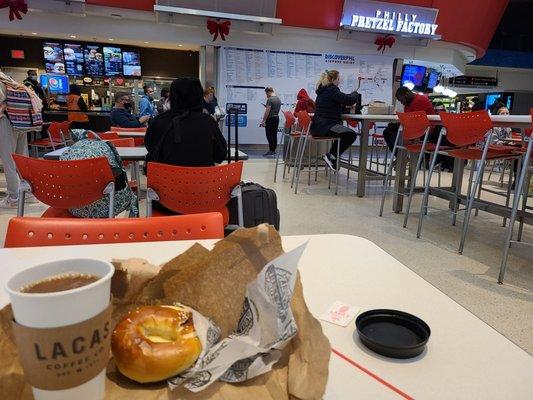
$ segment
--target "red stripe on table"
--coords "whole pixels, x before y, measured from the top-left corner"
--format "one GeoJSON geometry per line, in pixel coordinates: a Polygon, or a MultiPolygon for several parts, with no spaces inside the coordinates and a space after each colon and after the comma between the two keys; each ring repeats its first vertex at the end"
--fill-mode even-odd
{"type": "Polygon", "coordinates": [[[414,398],[408,395],[393,385],[383,379],[366,368],[360,364],[354,361],[345,355],[336,350],[332,348],[332,352],[353,366],[357,368],[371,377],[381,383],[401,396],[405,399],[410,400],[414,400],[414,398]]]}

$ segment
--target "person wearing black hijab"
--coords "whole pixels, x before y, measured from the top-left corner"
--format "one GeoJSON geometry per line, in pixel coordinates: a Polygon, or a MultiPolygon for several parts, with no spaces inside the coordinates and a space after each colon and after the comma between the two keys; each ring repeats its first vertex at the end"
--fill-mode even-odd
{"type": "Polygon", "coordinates": [[[203,112],[202,102],[204,91],[198,78],[187,77],[174,80],[170,88],[170,109],[155,117],[147,130],[145,138],[145,146],[148,151],[146,162],[150,161],[180,166],[190,166],[195,167],[212,166],[223,161],[227,155],[227,144],[214,118],[210,115],[203,112]]]}

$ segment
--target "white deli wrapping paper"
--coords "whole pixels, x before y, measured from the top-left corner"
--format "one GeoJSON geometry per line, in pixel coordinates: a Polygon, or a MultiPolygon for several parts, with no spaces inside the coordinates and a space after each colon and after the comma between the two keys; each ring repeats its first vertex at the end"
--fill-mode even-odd
{"type": "Polygon", "coordinates": [[[211,320],[192,310],[195,329],[202,344],[202,352],[195,365],[180,375],[167,381],[171,391],[182,384],[189,390],[193,392],[201,391],[217,380],[233,383],[242,382],[269,371],[280,358],[282,349],[297,334],[297,328],[290,305],[297,274],[297,264],[307,244],[305,243],[297,248],[280,256],[267,264],[261,271],[256,279],[248,284],[242,313],[236,330],[226,338],[218,342],[220,335],[220,330],[211,320]]]}

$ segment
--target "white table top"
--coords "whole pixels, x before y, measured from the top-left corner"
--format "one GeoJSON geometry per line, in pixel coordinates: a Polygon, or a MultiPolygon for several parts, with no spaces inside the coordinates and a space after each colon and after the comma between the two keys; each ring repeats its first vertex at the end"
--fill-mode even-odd
{"type": "MultiPolygon", "coordinates": [[[[137,161],[142,161],[145,159],[147,152],[146,148],[142,147],[117,147],[117,151],[122,160],[137,161]]],[[[58,160],[60,156],[68,147],[64,147],[54,151],[44,154],[44,159],[49,159],[58,160]]]]}
{"type": "Polygon", "coordinates": [[[146,134],[146,131],[142,132],[128,131],[117,131],[118,136],[123,137],[131,137],[135,138],[142,137],[144,138],[146,134]]]}
{"type": "MultiPolygon", "coordinates": [[[[518,127],[527,128],[532,126],[532,119],[530,115],[491,115],[490,117],[495,126],[508,127],[518,127]]],[[[395,122],[399,120],[396,114],[390,115],[352,114],[343,114],[343,118],[346,119],[369,120],[375,122],[395,122]]],[[[441,120],[439,115],[428,115],[428,119],[432,122],[440,122],[441,120]]]]}
{"type": "MultiPolygon", "coordinates": [[[[325,399],[411,399],[531,399],[533,392],[533,358],[497,332],[368,240],[347,235],[284,236],[283,241],[285,250],[289,250],[311,239],[299,265],[307,304],[317,318],[336,300],[360,307],[362,311],[378,308],[394,308],[415,314],[427,322],[432,331],[425,353],[413,360],[395,360],[379,356],[363,347],[354,333],[354,322],[345,328],[322,322],[322,326],[334,349],[363,368],[356,367],[337,354],[331,356],[328,384],[325,399]],[[371,372],[397,389],[399,393],[362,370],[371,372]]],[[[0,249],[2,264],[0,271],[0,284],[3,288],[7,278],[17,271],[38,263],[60,258],[90,257],[108,260],[112,258],[144,257],[153,263],[163,263],[188,248],[193,241],[145,243],[32,248],[0,249]]],[[[0,289],[0,307],[8,302],[7,294],[0,289]]],[[[204,241],[205,246],[214,241],[204,241]]]]}

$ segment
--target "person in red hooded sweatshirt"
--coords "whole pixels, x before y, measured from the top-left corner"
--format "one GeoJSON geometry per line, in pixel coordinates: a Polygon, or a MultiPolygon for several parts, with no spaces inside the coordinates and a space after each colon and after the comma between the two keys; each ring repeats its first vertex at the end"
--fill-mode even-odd
{"type": "Polygon", "coordinates": [[[297,101],[296,106],[294,112],[294,114],[297,118],[297,113],[303,110],[308,112],[309,113],[314,113],[315,111],[315,103],[309,96],[306,90],[302,88],[298,93],[297,96],[297,101]]]}

